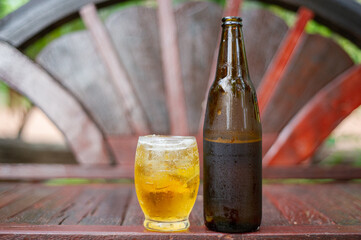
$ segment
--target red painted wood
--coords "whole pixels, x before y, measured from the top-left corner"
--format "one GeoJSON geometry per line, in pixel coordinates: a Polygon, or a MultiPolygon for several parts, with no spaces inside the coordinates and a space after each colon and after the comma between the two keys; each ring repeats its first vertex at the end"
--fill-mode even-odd
{"type": "Polygon", "coordinates": [[[14,226],[0,226],[0,236],[6,239],[15,237],[20,238],[27,238],[31,237],[35,239],[58,239],[60,240],[72,238],[91,239],[171,239],[203,239],[218,240],[222,239],[263,240],[272,238],[281,239],[294,239],[296,240],[308,238],[313,239],[334,239],[338,240],[349,239],[357,239],[361,237],[361,229],[357,226],[270,226],[261,227],[260,231],[254,233],[236,234],[231,234],[214,232],[207,230],[205,226],[191,226],[189,230],[185,232],[167,233],[152,232],[144,230],[143,226],[82,226],[78,225],[62,226],[26,226],[16,225],[14,226]]]}
{"type": "Polygon", "coordinates": [[[36,105],[43,110],[64,134],[70,147],[75,155],[77,160],[84,165],[101,164],[109,163],[107,151],[107,147],[103,139],[102,133],[95,124],[89,117],[77,100],[68,92],[63,88],[43,69],[29,59],[19,51],[7,43],[0,41],[0,56],[8,56],[0,59],[0,78],[4,81],[11,87],[26,96],[36,105]]]}
{"type": "Polygon", "coordinates": [[[167,101],[167,105],[169,114],[171,130],[171,135],[189,135],[184,89],[182,78],[180,62],[179,49],[177,39],[177,29],[171,1],[167,0],[158,0],[158,13],[160,37],[162,56],[164,79],[167,101]]]}
{"type": "Polygon", "coordinates": [[[226,3],[226,8],[224,14],[224,16],[239,16],[241,7],[243,2],[243,0],[227,0],[226,3]]]}
{"type": "Polygon", "coordinates": [[[345,184],[340,185],[334,184],[323,184],[322,186],[318,185],[314,186],[310,185],[300,185],[296,187],[287,187],[287,192],[290,193],[298,199],[311,205],[326,216],[332,219],[336,224],[341,225],[356,225],[361,223],[361,209],[360,200],[347,193],[342,190],[345,186],[345,184]]]}
{"type": "Polygon", "coordinates": [[[321,90],[291,121],[282,131],[276,141],[264,157],[263,162],[263,166],[276,165],[281,165],[286,166],[298,164],[311,156],[317,148],[336,126],[357,107],[361,104],[361,96],[358,85],[361,86],[361,66],[359,65],[351,68],[339,76],[333,81],[321,90]]]}
{"type": "Polygon", "coordinates": [[[263,179],[288,179],[292,178],[297,179],[303,178],[306,179],[329,179],[342,180],[361,179],[361,168],[359,167],[338,166],[330,167],[309,166],[303,167],[305,166],[287,166],[283,167],[271,166],[263,167],[263,179]]]}
{"type": "Polygon", "coordinates": [[[144,135],[149,133],[149,127],[144,112],[141,108],[141,105],[134,90],[130,80],[119,59],[116,54],[116,50],[107,31],[98,16],[94,4],[88,4],[80,9],[80,14],[84,22],[91,34],[95,44],[107,68],[112,80],[112,82],[120,97],[124,106],[128,122],[135,134],[144,135]]]}
{"type": "Polygon", "coordinates": [[[25,188],[20,185],[16,185],[4,192],[0,195],[0,208],[4,207],[9,204],[23,197],[25,193],[26,194],[30,194],[33,191],[34,187],[35,186],[30,186],[25,188]]]}
{"type": "MultiPolygon", "coordinates": [[[[279,185],[274,185],[265,189],[264,192],[265,196],[277,207],[289,222],[290,224],[295,225],[334,225],[335,223],[332,219],[320,212],[312,205],[306,202],[301,200],[288,189],[287,186],[279,185]]],[[[309,193],[308,197],[312,197],[309,193]]]]}
{"type": "Polygon", "coordinates": [[[112,150],[114,154],[116,160],[119,165],[124,166],[134,166],[135,157],[136,149],[138,141],[139,136],[135,135],[131,136],[108,136],[107,141],[111,147],[112,150]]]}
{"type": "Polygon", "coordinates": [[[268,102],[273,94],[276,87],[283,74],[289,63],[296,48],[298,47],[303,35],[304,29],[308,21],[313,17],[313,13],[309,10],[304,8],[300,8],[298,12],[298,18],[293,28],[289,30],[281,44],[281,45],[268,68],[262,80],[258,89],[258,95],[260,112],[261,117],[266,107],[268,102]]]}
{"type": "Polygon", "coordinates": [[[264,194],[265,190],[263,190],[262,207],[262,224],[261,222],[262,227],[267,226],[284,226],[291,225],[279,209],[277,209],[273,203],[268,199],[267,195],[264,194]]]}
{"type": "Polygon", "coordinates": [[[130,199],[130,200],[125,213],[124,220],[121,225],[126,226],[142,226],[144,221],[144,215],[139,204],[136,194],[135,189],[131,192],[130,199]]]}
{"type": "MultiPolygon", "coordinates": [[[[62,211],[64,207],[68,202],[72,200],[78,195],[80,191],[80,187],[55,187],[54,189],[56,192],[44,198],[15,215],[3,221],[8,223],[29,224],[49,224],[49,220],[50,220],[62,211]]],[[[34,185],[33,189],[31,185],[27,187],[29,187],[32,191],[22,195],[31,195],[33,191],[35,186],[34,185]]]]}
{"type": "Polygon", "coordinates": [[[262,128],[263,134],[267,134],[274,133],[279,134],[282,130],[299,111],[324,87],[342,73],[354,65],[354,64],[348,55],[337,43],[330,39],[319,35],[310,35],[306,34],[303,38],[303,40],[293,55],[292,59],[286,69],[264,111],[262,118],[262,128]]]}
{"type": "MultiPolygon", "coordinates": [[[[85,167],[77,165],[42,164],[0,164],[0,180],[37,180],[35,181],[59,178],[74,178],[97,179],[115,179],[126,178],[130,179],[134,178],[134,160],[133,160],[116,167],[112,166],[103,166],[85,167]]],[[[318,167],[314,166],[310,167],[273,167],[263,167],[263,179],[286,179],[293,178],[298,179],[302,178],[315,179],[335,179],[340,180],[361,179],[361,169],[353,167],[318,167]]],[[[202,158],[200,158],[201,174],[202,179],[202,158]]],[[[200,154],[203,151],[199,148],[200,154]]]]}
{"type": "Polygon", "coordinates": [[[26,194],[22,192],[21,197],[18,197],[11,202],[7,203],[7,205],[1,208],[0,209],[0,222],[6,222],[6,220],[25,210],[34,204],[35,204],[45,198],[52,194],[53,194],[57,191],[55,189],[42,186],[43,187],[35,187],[37,186],[32,187],[30,184],[29,188],[30,187],[34,188],[32,190],[31,192],[26,194]]]}
{"type": "Polygon", "coordinates": [[[356,239],[361,236],[360,220],[354,221],[361,217],[356,208],[361,204],[361,199],[349,194],[345,195],[342,189],[346,187],[351,187],[355,193],[360,193],[360,183],[300,184],[264,184],[263,219],[260,231],[254,233],[238,234],[228,234],[212,232],[204,227],[202,219],[202,195],[199,195],[190,218],[191,226],[188,231],[181,233],[157,233],[144,230],[142,223],[144,218],[137,201],[133,184],[93,184],[58,186],[48,186],[41,184],[23,184],[1,183],[0,187],[4,185],[15,186],[25,189],[34,186],[35,191],[30,203],[28,195],[32,196],[24,191],[24,197],[10,205],[10,208],[0,208],[1,213],[11,217],[1,218],[0,225],[0,238],[18,238],[31,237],[35,239],[47,238],[54,239],[80,238],[93,239],[124,239],[128,238],[157,239],[208,239],[267,239],[271,238],[284,239],[303,239],[307,237],[321,239],[356,239]],[[54,191],[42,199],[39,194],[46,192],[54,191]],[[328,219],[338,219],[339,224],[333,224],[328,219]],[[9,225],[8,220],[16,220],[9,225]],[[343,213],[343,221],[339,219],[343,213]],[[35,224],[48,224],[46,225],[33,225],[35,224]],[[15,209],[15,205],[21,207],[15,209]],[[77,190],[80,194],[75,194],[77,190]]]}
{"type": "Polygon", "coordinates": [[[129,178],[133,178],[134,174],[134,166],[106,166],[102,165],[98,166],[65,165],[57,164],[0,164],[0,179],[5,180],[40,180],[60,178],[76,178],[97,179],[101,178],[110,179],[129,178]]]}

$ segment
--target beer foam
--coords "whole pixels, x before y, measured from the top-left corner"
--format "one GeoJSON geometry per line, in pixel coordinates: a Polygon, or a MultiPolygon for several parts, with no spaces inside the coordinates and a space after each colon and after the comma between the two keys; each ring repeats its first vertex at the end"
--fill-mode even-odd
{"type": "Polygon", "coordinates": [[[158,150],[162,151],[167,150],[169,151],[186,149],[196,144],[196,140],[195,137],[191,136],[174,136],[154,135],[149,135],[145,136],[140,136],[138,141],[138,145],[143,145],[146,149],[151,150],[158,150]]]}

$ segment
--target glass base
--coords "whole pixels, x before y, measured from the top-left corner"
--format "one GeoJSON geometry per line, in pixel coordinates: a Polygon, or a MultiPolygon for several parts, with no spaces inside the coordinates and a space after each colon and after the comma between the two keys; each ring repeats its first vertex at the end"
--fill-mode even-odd
{"type": "Polygon", "coordinates": [[[149,230],[154,231],[168,232],[183,231],[188,229],[190,225],[188,219],[182,220],[180,221],[170,222],[154,221],[156,220],[145,219],[144,223],[144,227],[149,230]]]}

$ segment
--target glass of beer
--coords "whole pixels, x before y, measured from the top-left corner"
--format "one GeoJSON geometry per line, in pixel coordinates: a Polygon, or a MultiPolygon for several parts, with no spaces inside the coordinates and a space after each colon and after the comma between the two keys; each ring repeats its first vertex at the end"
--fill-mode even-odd
{"type": "Polygon", "coordinates": [[[199,175],[200,171],[199,164],[199,156],[195,137],[147,135],[139,137],[136,153],[135,164],[135,184],[138,200],[145,216],[144,227],[149,230],[156,231],[163,231],[170,232],[187,230],[190,224],[188,218],[196,199],[199,185],[199,175]]]}

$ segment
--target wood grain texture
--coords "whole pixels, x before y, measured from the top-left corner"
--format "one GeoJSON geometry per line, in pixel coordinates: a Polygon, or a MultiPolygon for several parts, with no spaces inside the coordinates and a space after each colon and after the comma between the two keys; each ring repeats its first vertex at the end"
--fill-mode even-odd
{"type": "MultiPolygon", "coordinates": [[[[74,178],[97,179],[119,179],[121,178],[134,179],[134,159],[131,161],[119,162],[119,166],[92,166],[49,164],[0,164],[0,180],[35,180],[35,181],[59,178],[74,178]]],[[[361,179],[361,168],[351,167],[331,167],[327,168],[311,166],[313,167],[303,167],[299,166],[291,167],[272,167],[263,167],[263,178],[266,179],[319,179],[333,179],[340,180],[361,179]]],[[[202,167],[201,169],[201,178],[202,176],[202,167]]]]}
{"type": "Polygon", "coordinates": [[[296,10],[303,6],[311,10],[315,13],[315,20],[324,25],[343,36],[349,39],[357,45],[357,46],[361,47],[361,17],[359,13],[361,12],[361,5],[354,1],[346,0],[320,0],[316,1],[302,0],[260,0],[263,2],[274,4],[284,7],[293,11],[298,11],[296,10]]]}
{"type": "Polygon", "coordinates": [[[244,38],[249,70],[252,83],[257,89],[272,59],[276,53],[288,29],[288,27],[284,21],[280,18],[269,11],[262,9],[251,9],[242,12],[244,38]]]}
{"type": "Polygon", "coordinates": [[[241,7],[243,2],[243,0],[227,0],[226,3],[226,7],[224,13],[225,16],[238,16],[240,12],[241,7]]]}
{"type": "Polygon", "coordinates": [[[125,117],[128,121],[128,124],[135,134],[142,135],[149,134],[149,128],[147,119],[145,117],[144,112],[136,95],[130,80],[116,53],[115,48],[106,29],[105,28],[97,13],[96,7],[92,4],[88,4],[80,9],[80,14],[87,28],[90,32],[95,46],[102,59],[103,62],[107,68],[111,81],[112,85],[116,91],[121,101],[119,104],[123,105],[124,109],[125,117]]]}
{"type": "Polygon", "coordinates": [[[170,129],[163,79],[161,53],[159,35],[159,28],[157,20],[156,10],[151,8],[139,7],[129,7],[116,12],[111,15],[106,19],[105,24],[111,36],[114,45],[118,54],[118,56],[134,87],[135,92],[138,97],[149,121],[152,133],[163,134],[169,133],[170,129]]]}
{"type": "MultiPolygon", "coordinates": [[[[75,18],[78,17],[77,12],[83,6],[92,2],[101,5],[105,5],[115,1],[113,0],[79,0],[75,1],[71,0],[64,0],[59,2],[58,0],[32,0],[23,6],[0,20],[0,39],[10,43],[16,47],[22,47],[22,45],[27,44],[29,40],[33,40],[39,37],[39,35],[43,34],[52,30],[61,23],[63,23],[75,18]]],[[[124,2],[127,0],[117,0],[117,2],[124,2]]]]}
{"type": "Polygon", "coordinates": [[[184,89],[182,78],[180,57],[175,16],[171,1],[167,0],[157,0],[158,4],[158,20],[161,48],[164,82],[167,101],[166,99],[170,121],[170,133],[173,135],[189,135],[189,130],[187,118],[187,114],[184,89]]]}
{"type": "Polygon", "coordinates": [[[75,95],[99,125],[105,134],[130,134],[131,130],[125,117],[125,111],[111,81],[108,73],[98,54],[88,31],[80,31],[68,34],[57,39],[46,46],[38,55],[36,61],[50,73],[65,87],[75,95]]]}
{"type": "Polygon", "coordinates": [[[218,5],[207,2],[188,2],[177,9],[175,13],[177,28],[177,35],[179,47],[182,76],[184,86],[188,123],[189,129],[191,134],[197,133],[202,112],[202,105],[207,89],[209,74],[211,68],[214,51],[218,46],[217,37],[219,32],[222,14],[222,10],[218,5]]]}
{"type": "MultiPolygon", "coordinates": [[[[30,194],[34,189],[34,186],[30,186],[26,188],[22,187],[19,183],[19,185],[15,185],[6,191],[2,192],[0,195],[0,208],[4,207],[13,202],[21,198],[26,194],[30,194]]],[[[7,185],[3,185],[2,187],[6,186],[7,185]]]]}
{"type": "Polygon", "coordinates": [[[136,150],[137,145],[139,136],[134,135],[130,136],[123,136],[119,135],[121,136],[111,136],[107,138],[107,142],[108,142],[113,152],[117,162],[120,166],[127,168],[128,167],[133,167],[134,165],[136,150]]]}
{"type": "Polygon", "coordinates": [[[146,231],[142,225],[144,217],[137,201],[133,184],[95,184],[48,186],[41,184],[24,184],[0,183],[1,189],[4,185],[13,190],[27,189],[32,188],[33,195],[23,191],[23,196],[0,210],[12,216],[0,219],[0,237],[6,239],[30,237],[36,239],[65,239],[69,238],[90,239],[127,239],[131,238],[152,239],[256,239],[302,239],[306,237],[320,239],[356,239],[361,237],[360,214],[357,209],[361,204],[361,199],[342,190],[348,187],[355,194],[361,194],[360,183],[293,184],[264,184],[263,219],[260,230],[254,233],[238,234],[232,234],[218,233],[207,230],[203,224],[202,215],[202,190],[198,197],[190,218],[191,226],[188,231],[181,233],[159,233],[146,231]],[[13,206],[23,206],[18,209],[13,206]]]}
{"type": "MultiPolygon", "coordinates": [[[[287,186],[279,185],[273,185],[264,191],[265,195],[276,207],[289,222],[292,225],[335,225],[335,222],[330,218],[321,212],[313,205],[307,202],[300,199],[291,192],[287,186]]],[[[308,190],[313,187],[308,185],[307,191],[308,197],[312,198],[308,190]]]]}
{"type": "Polygon", "coordinates": [[[258,91],[259,104],[260,112],[261,116],[263,116],[264,111],[269,103],[269,101],[274,94],[275,94],[275,90],[278,84],[289,64],[290,61],[294,55],[295,51],[299,47],[304,30],[307,23],[313,17],[313,13],[309,10],[304,8],[300,8],[298,12],[297,20],[294,26],[289,30],[287,34],[282,41],[280,46],[276,54],[273,58],[259,86],[258,91]]]}
{"type": "Polygon", "coordinates": [[[104,143],[102,134],[92,120],[88,116],[76,99],[62,88],[58,84],[46,71],[37,65],[13,47],[6,43],[0,41],[0,56],[8,56],[0,59],[0,78],[4,80],[9,86],[28,97],[31,101],[42,109],[64,134],[68,142],[78,161],[83,164],[90,164],[108,163],[107,149],[104,143]]]}
{"type": "Polygon", "coordinates": [[[31,193],[27,193],[21,192],[21,197],[18,197],[12,201],[8,203],[0,209],[0,222],[6,222],[6,220],[26,210],[26,209],[52,194],[53,194],[57,191],[55,189],[44,187],[36,188],[38,187],[33,187],[31,193]]]}
{"type": "MultiPolygon", "coordinates": [[[[270,100],[266,109],[264,109],[262,121],[263,133],[279,133],[281,129],[285,127],[292,117],[297,114],[304,105],[325,86],[336,78],[336,77],[354,64],[345,51],[338,46],[333,40],[325,38],[319,35],[307,35],[299,47],[283,76],[280,80],[278,86],[275,90],[274,95],[270,100]]],[[[349,97],[352,98],[351,94],[349,97]]]]}
{"type": "Polygon", "coordinates": [[[283,167],[271,166],[263,167],[263,178],[266,179],[301,179],[299,178],[308,179],[329,179],[342,180],[361,179],[361,168],[359,167],[336,166],[332,167],[305,166],[291,166],[283,167]]]}
{"type": "Polygon", "coordinates": [[[51,144],[35,144],[27,143],[23,141],[19,140],[7,139],[0,139],[0,163],[46,163],[69,164],[76,164],[76,160],[73,154],[69,148],[65,146],[61,145],[51,144]]]}
{"type": "Polygon", "coordinates": [[[128,207],[126,210],[124,218],[124,220],[122,223],[123,226],[143,226],[144,219],[144,215],[139,204],[135,191],[132,191],[131,196],[130,194],[130,199],[128,207]]]}
{"type": "Polygon", "coordinates": [[[360,203],[358,199],[346,193],[342,190],[343,186],[341,185],[336,185],[324,184],[321,191],[320,186],[306,186],[302,185],[295,187],[297,188],[288,187],[288,192],[294,196],[299,200],[303,202],[306,202],[311,205],[324,215],[333,220],[336,224],[341,225],[356,225],[361,223],[361,208],[360,203]]]}
{"type": "Polygon", "coordinates": [[[281,211],[275,207],[265,194],[265,190],[263,190],[262,205],[262,221],[261,223],[262,227],[267,226],[284,226],[291,225],[281,211]]]}
{"type": "MultiPolygon", "coordinates": [[[[4,219],[4,223],[19,224],[31,224],[38,225],[43,224],[43,225],[52,223],[52,219],[63,212],[64,205],[68,204],[71,201],[78,195],[80,191],[80,187],[77,186],[73,187],[58,187],[52,188],[56,191],[52,194],[44,198],[20,212],[5,220],[4,219]]],[[[31,195],[34,190],[34,187],[30,186],[31,192],[29,192],[25,195],[31,195]]]]}
{"type": "Polygon", "coordinates": [[[205,226],[199,226],[191,227],[187,232],[168,233],[164,233],[145,231],[143,226],[27,226],[0,226],[0,236],[4,239],[24,238],[45,239],[56,239],[63,240],[71,238],[80,239],[102,240],[119,239],[158,239],[162,240],[171,239],[179,240],[186,239],[202,240],[206,239],[213,240],[229,239],[240,240],[264,240],[274,238],[284,240],[292,239],[299,240],[304,240],[306,237],[312,239],[324,239],[347,240],[357,239],[361,237],[361,231],[358,226],[342,226],[338,227],[324,226],[302,226],[298,227],[288,226],[264,226],[260,231],[255,233],[235,234],[218,233],[207,230],[205,226]]]}
{"type": "Polygon", "coordinates": [[[102,178],[109,179],[130,178],[134,178],[134,167],[125,165],[123,166],[98,165],[92,166],[75,165],[55,164],[0,164],[0,179],[5,180],[40,180],[60,178],[76,178],[97,179],[102,178]]]}
{"type": "Polygon", "coordinates": [[[338,124],[357,107],[361,104],[361,96],[359,93],[359,87],[361,83],[361,66],[357,65],[347,70],[326,86],[314,97],[310,101],[291,121],[282,131],[276,141],[263,158],[263,165],[290,165],[297,164],[309,158],[323,141],[338,124]]]}

